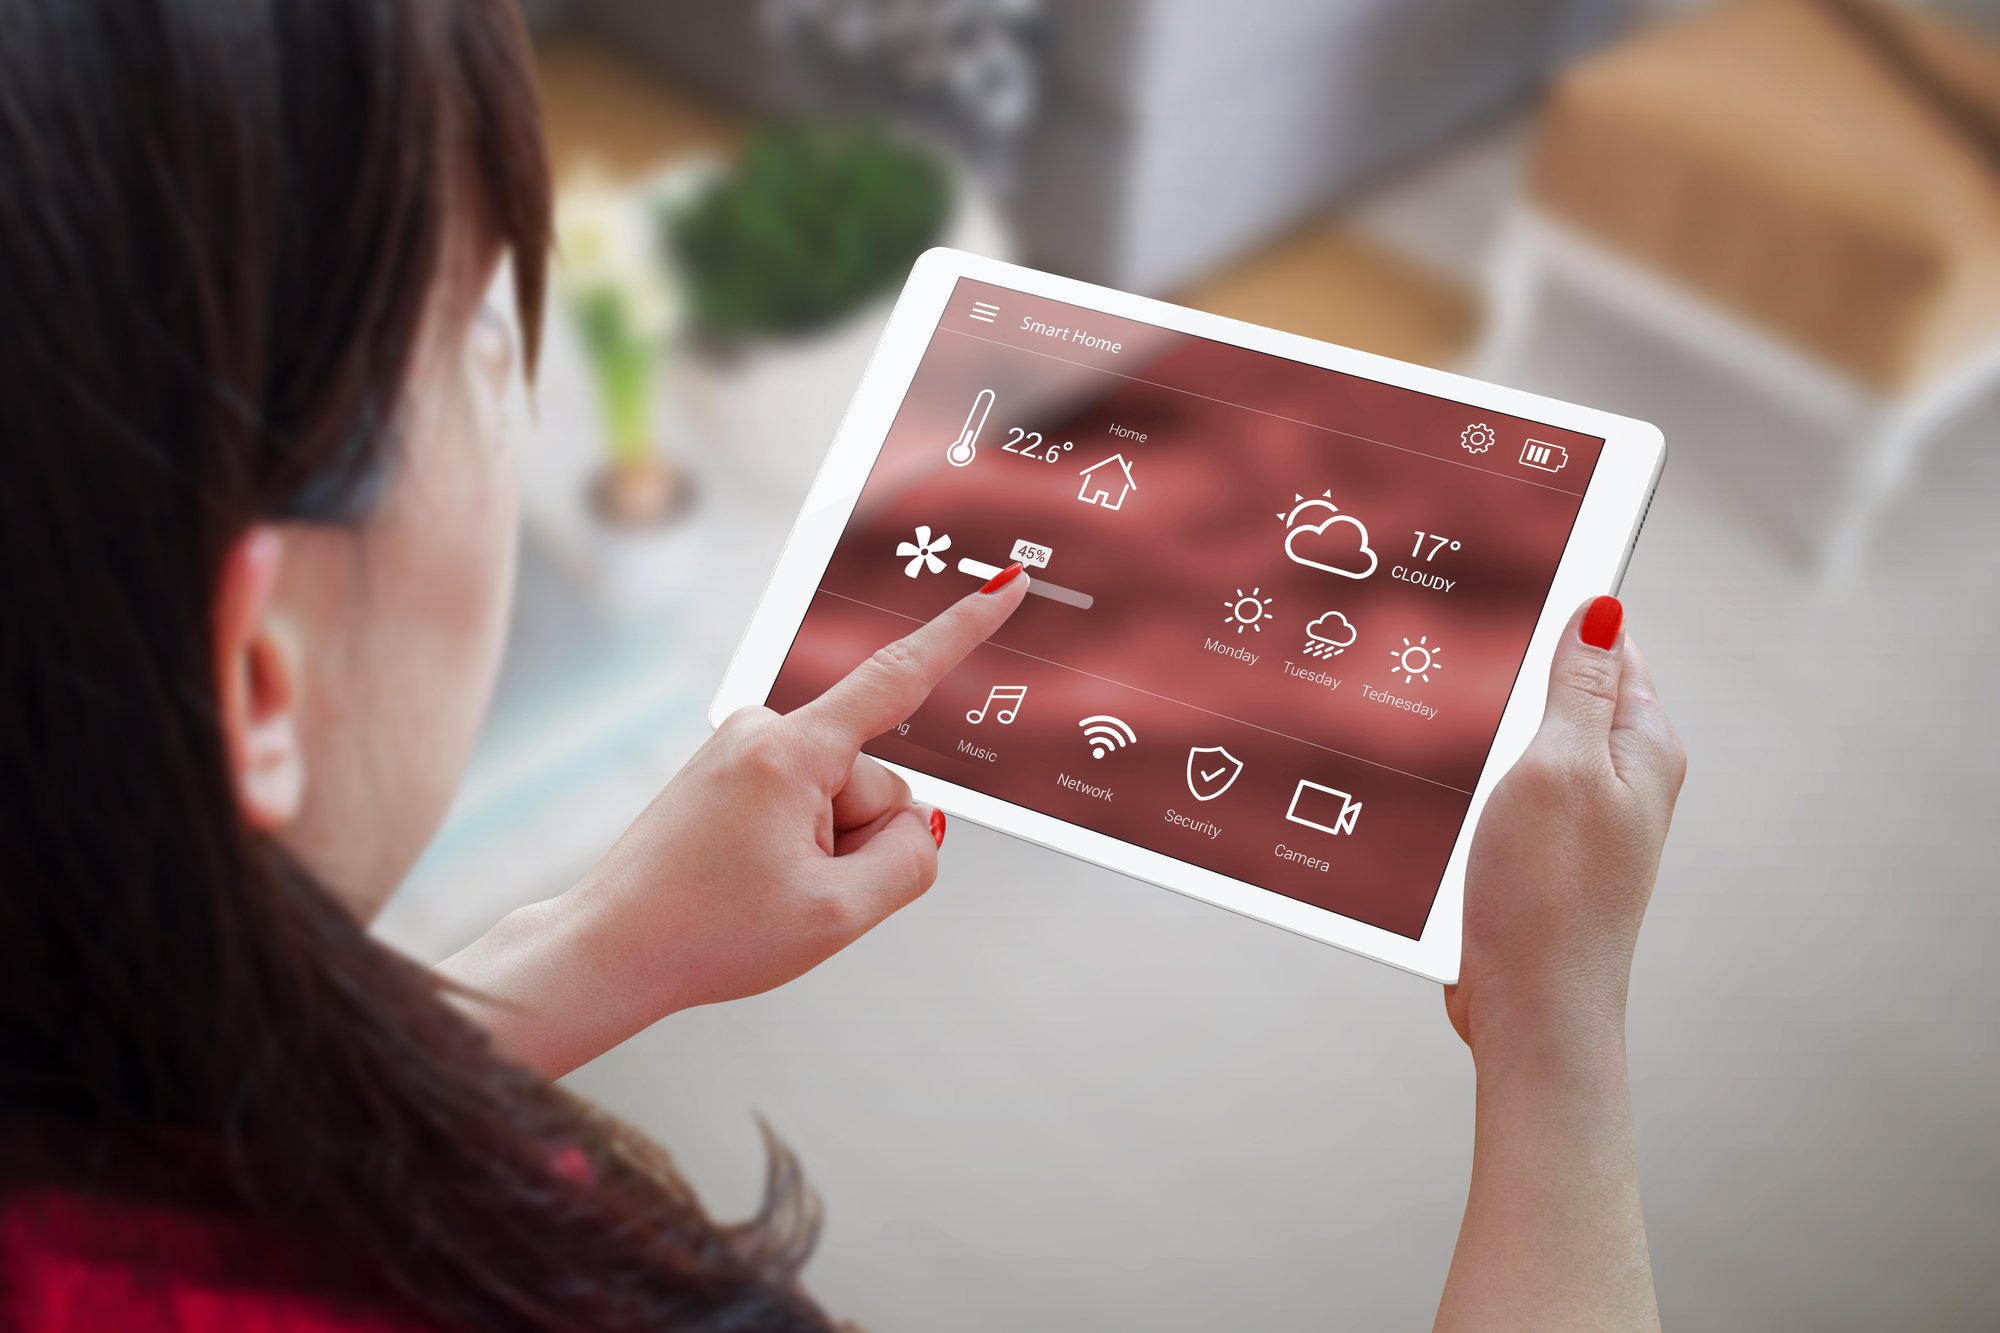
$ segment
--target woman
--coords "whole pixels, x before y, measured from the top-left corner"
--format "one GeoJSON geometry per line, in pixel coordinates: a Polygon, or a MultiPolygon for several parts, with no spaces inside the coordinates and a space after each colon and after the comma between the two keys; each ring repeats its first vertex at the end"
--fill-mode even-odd
{"type": "MultiPolygon", "coordinates": [[[[5,569],[0,785],[0,1307],[10,1328],[826,1329],[795,1280],[816,1221],[793,1162],[775,1150],[766,1208],[744,1227],[714,1224],[661,1154],[547,1082],[676,1009],[756,993],[803,973],[921,893],[933,880],[945,822],[860,751],[1020,604],[1025,578],[999,578],[802,710],[732,717],[582,885],[511,917],[433,976],[371,941],[364,928],[440,821],[494,678],[512,573],[515,494],[504,407],[536,345],[550,194],[526,42],[507,0],[0,0],[0,569],[5,569]],[[520,330],[488,293],[508,257],[520,330]]],[[[1599,599],[1564,638],[1541,736],[1493,797],[1469,874],[1464,978],[1446,1004],[1480,1071],[1472,1196],[1439,1324],[1606,1327],[1654,1322],[1624,1080],[1622,1017],[1627,968],[1682,770],[1680,751],[1612,600],[1599,599]]]]}

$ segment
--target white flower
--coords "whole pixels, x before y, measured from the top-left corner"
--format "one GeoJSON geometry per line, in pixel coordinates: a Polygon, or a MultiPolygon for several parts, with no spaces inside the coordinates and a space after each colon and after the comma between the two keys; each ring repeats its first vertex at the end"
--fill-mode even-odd
{"type": "Polygon", "coordinates": [[[642,275],[636,275],[625,293],[627,302],[627,323],[632,336],[651,342],[663,342],[679,331],[684,319],[684,306],[678,299],[678,289],[668,281],[656,263],[647,267],[642,275]]]}
{"type": "Polygon", "coordinates": [[[678,292],[668,279],[654,245],[650,215],[636,192],[614,186],[599,170],[587,168],[560,190],[557,205],[558,280],[562,291],[573,307],[610,297],[617,303],[624,336],[647,342],[664,342],[678,331],[685,317],[678,292]]]}

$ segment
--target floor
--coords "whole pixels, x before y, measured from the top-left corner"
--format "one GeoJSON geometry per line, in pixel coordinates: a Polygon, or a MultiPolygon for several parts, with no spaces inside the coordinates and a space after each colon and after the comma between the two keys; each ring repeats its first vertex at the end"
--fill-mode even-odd
{"type": "MultiPolygon", "coordinates": [[[[1524,386],[1659,421],[1674,452],[1623,594],[1692,755],[1692,769],[1637,963],[1630,1008],[1631,1058],[1650,1234],[1667,1325],[1684,1329],[2000,1328],[1992,1237],[2000,1233],[2000,912],[1995,893],[1999,712],[1992,684],[2000,623],[1985,612],[2000,581],[1994,406],[1938,443],[1859,582],[1830,598],[1813,594],[1809,558],[1846,459],[1747,391],[1573,301],[1553,304],[1515,376],[1524,386]]],[[[759,1178],[756,1115],[796,1147],[829,1204],[829,1225],[809,1281],[830,1308],[875,1330],[1418,1328],[1431,1317],[1462,1206],[1471,1139],[1471,1070],[1430,985],[969,825],[954,825],[938,889],[854,948],[781,992],[668,1020],[569,1080],[659,1136],[724,1215],[748,1211],[759,1178]]],[[[1474,304],[1448,271],[1476,248],[1509,174],[1502,142],[1436,164],[1337,221],[1306,229],[1192,295],[1203,304],[1419,359],[1446,359],[1470,329],[1474,304]]],[[[550,85],[558,131],[586,114],[634,124],[601,106],[571,112],[558,61],[550,85]]]]}

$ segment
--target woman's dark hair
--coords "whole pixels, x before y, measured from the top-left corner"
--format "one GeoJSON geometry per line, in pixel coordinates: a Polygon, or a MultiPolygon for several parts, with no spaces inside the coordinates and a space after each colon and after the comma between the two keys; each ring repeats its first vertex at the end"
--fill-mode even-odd
{"type": "Polygon", "coordinates": [[[659,1153],[495,1054],[422,969],[378,944],[308,873],[239,818],[218,722],[211,600],[225,552],[259,520],[356,521],[394,460],[403,383],[455,246],[510,250],[531,346],[541,309],[550,197],[531,58],[511,0],[0,0],[0,844],[0,1207],[21,1206],[41,1190],[200,1201],[283,1241],[288,1280],[437,1326],[464,1328],[782,1330],[826,1327],[792,1282],[816,1219],[781,1153],[764,1213],[745,1228],[714,1225],[659,1153]]]}

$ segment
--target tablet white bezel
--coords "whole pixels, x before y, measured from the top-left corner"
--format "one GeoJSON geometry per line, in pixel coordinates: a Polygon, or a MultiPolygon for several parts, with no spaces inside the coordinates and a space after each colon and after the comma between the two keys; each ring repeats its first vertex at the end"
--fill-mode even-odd
{"type": "Polygon", "coordinates": [[[1616,591],[1666,455],[1662,434],[1650,424],[941,247],[925,253],[914,266],[711,706],[710,723],[766,699],[959,279],[968,278],[1601,438],[1604,444],[1420,939],[1408,938],[892,762],[920,802],[1282,928],[1439,981],[1455,981],[1460,957],[1464,869],[1474,828],[1494,785],[1518,758],[1540,723],[1553,647],[1577,604],[1594,595],[1616,591]]]}

